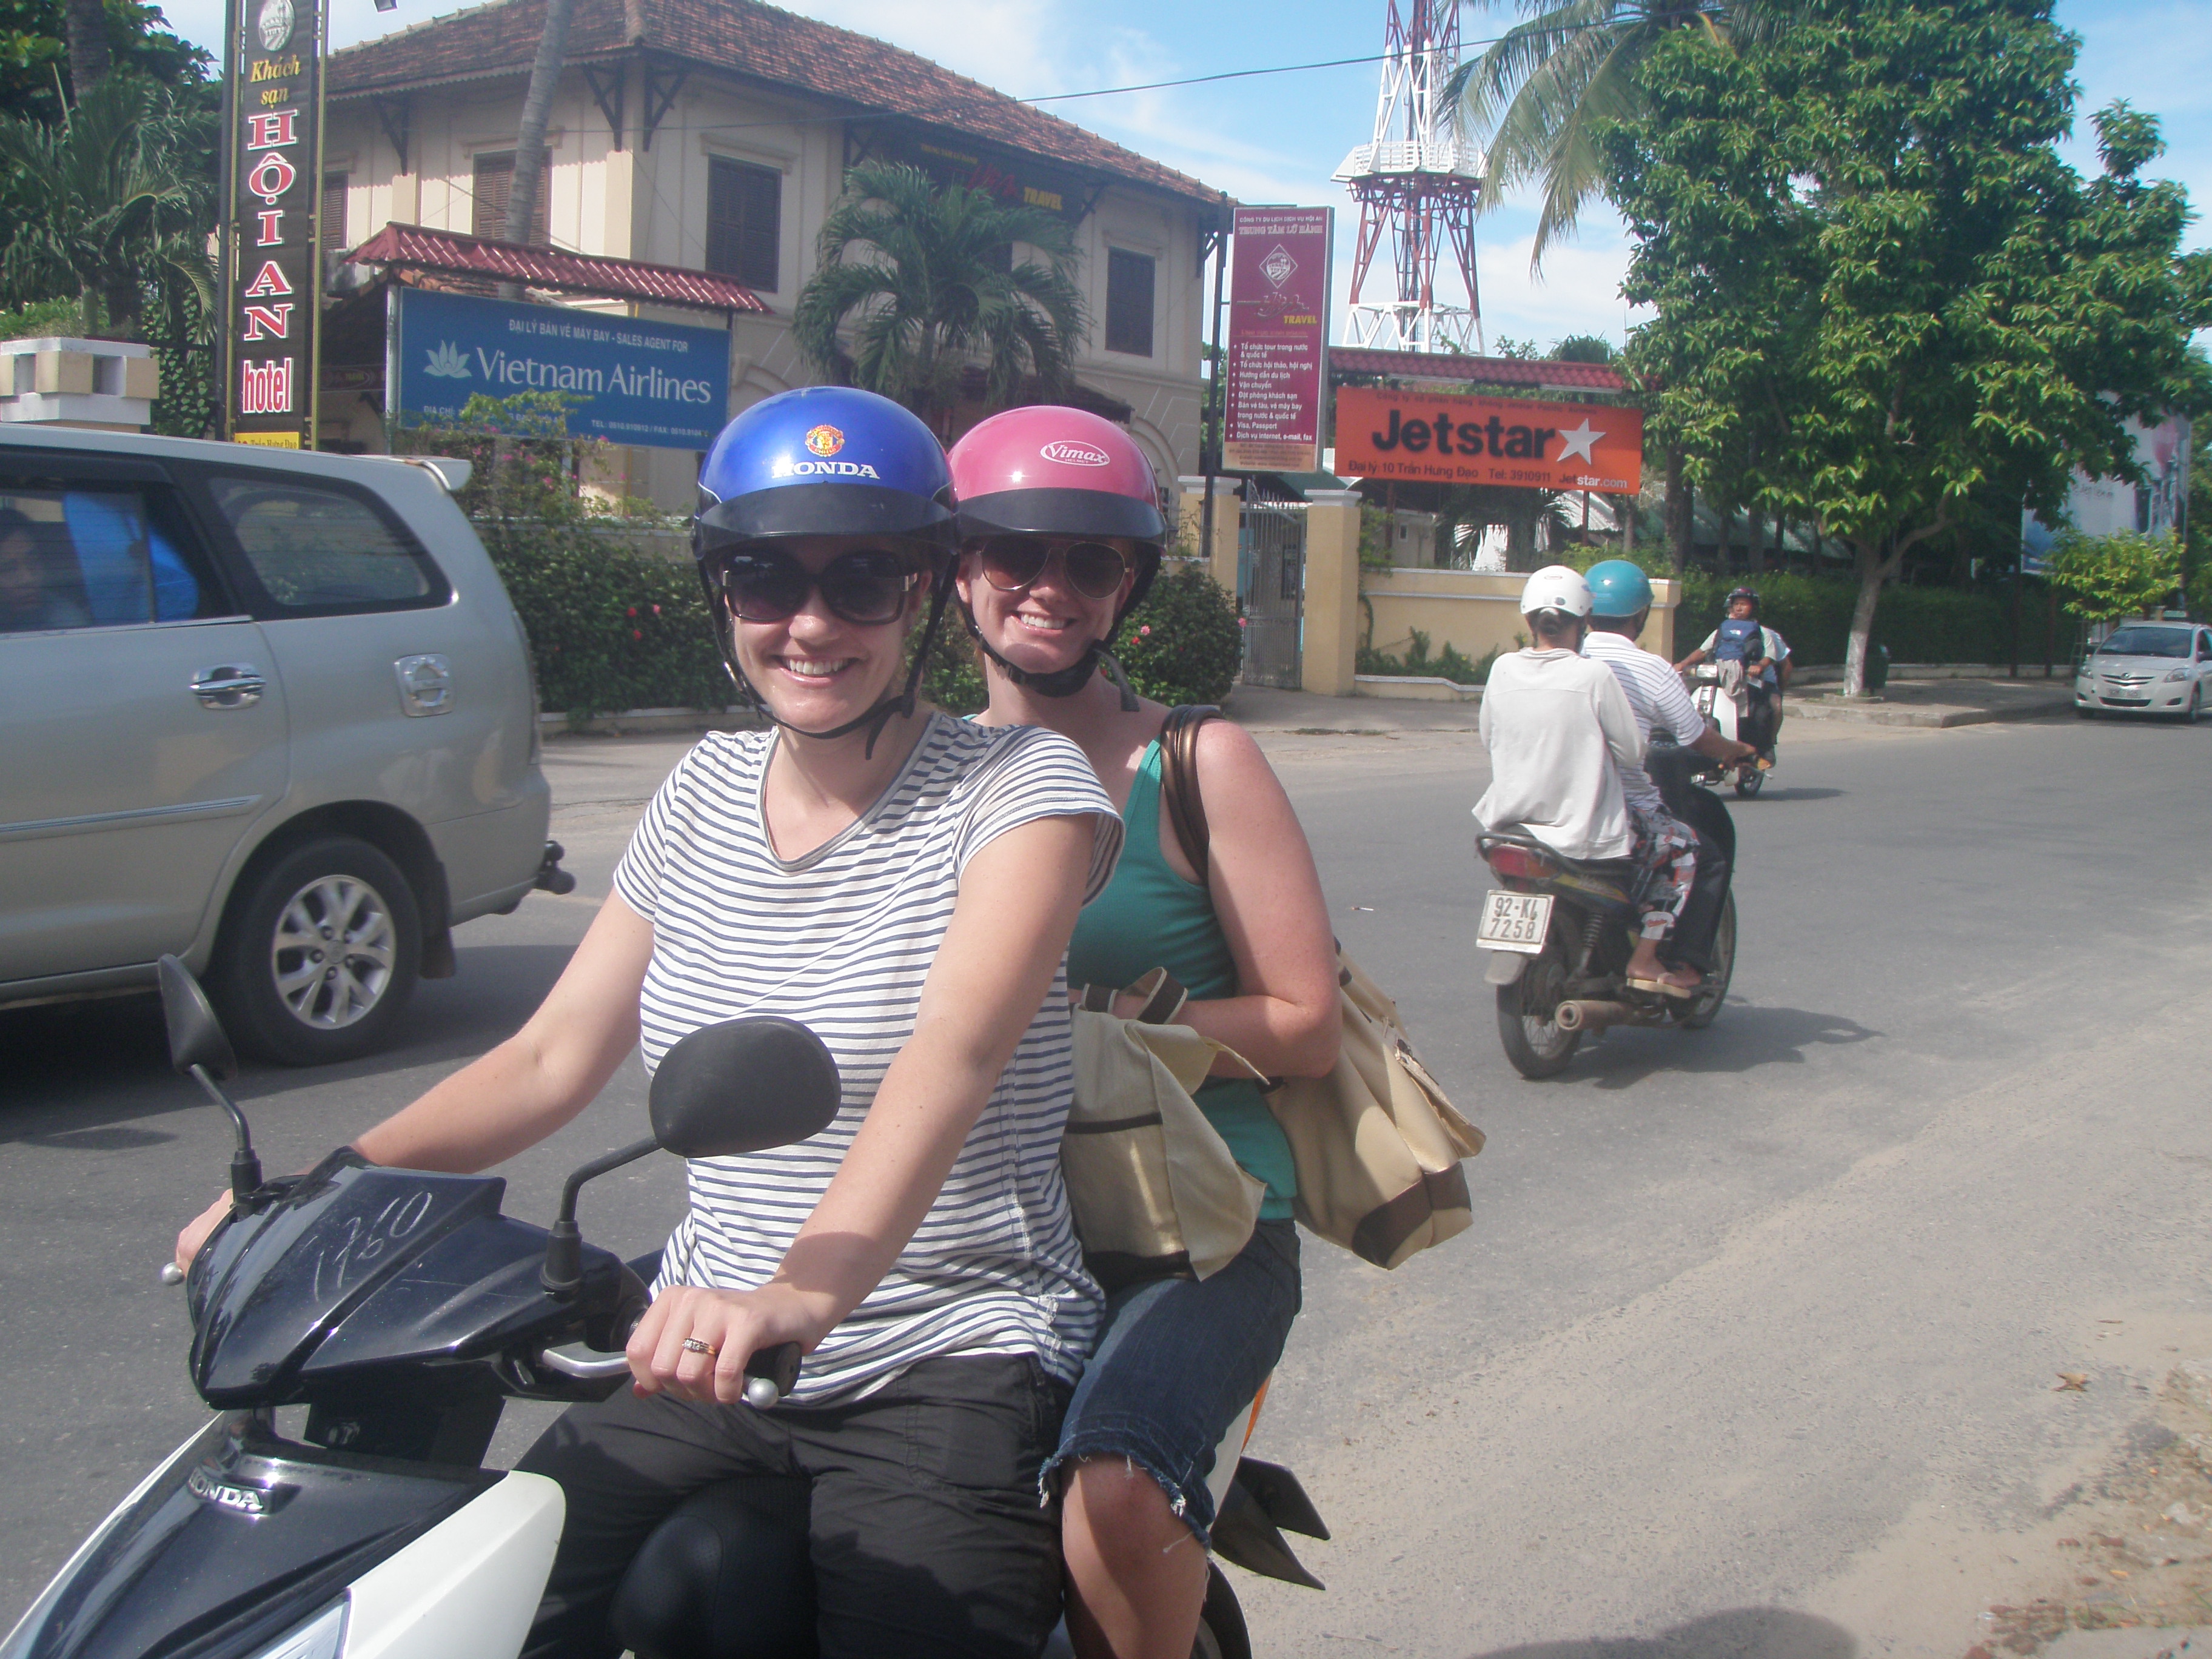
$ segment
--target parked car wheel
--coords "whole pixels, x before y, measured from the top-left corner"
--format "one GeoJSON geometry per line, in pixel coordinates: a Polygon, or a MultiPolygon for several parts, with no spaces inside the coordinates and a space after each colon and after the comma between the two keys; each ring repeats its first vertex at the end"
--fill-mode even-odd
{"type": "Polygon", "coordinates": [[[225,1017],[241,1048],[265,1060],[294,1066],[319,1065],[358,1057],[382,1046],[416,987],[422,939],[416,897],[400,868],[374,846],[353,837],[332,836],[314,838],[288,852],[259,874],[236,904],[215,965],[214,984],[225,1017]]]}

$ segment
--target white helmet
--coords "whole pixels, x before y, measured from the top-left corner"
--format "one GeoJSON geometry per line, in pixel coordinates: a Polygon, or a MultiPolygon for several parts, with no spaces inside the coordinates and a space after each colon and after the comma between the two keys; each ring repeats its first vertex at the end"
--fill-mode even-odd
{"type": "Polygon", "coordinates": [[[1519,611],[1525,616],[1546,610],[1556,610],[1577,617],[1588,617],[1593,610],[1593,598],[1586,580],[1579,572],[1563,565],[1553,565],[1540,569],[1529,577],[1521,596],[1519,611]]]}

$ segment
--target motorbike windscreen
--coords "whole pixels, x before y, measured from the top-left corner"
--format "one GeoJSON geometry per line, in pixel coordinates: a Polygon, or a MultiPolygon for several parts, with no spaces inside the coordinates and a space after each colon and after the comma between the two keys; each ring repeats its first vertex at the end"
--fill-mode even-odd
{"type": "Polygon", "coordinates": [[[211,1405],[238,1406],[281,1401],[286,1386],[317,1345],[366,1297],[457,1227],[477,1217],[496,1217],[504,1191],[504,1179],[388,1169],[371,1164],[343,1148],[295,1182],[265,1211],[228,1223],[195,1269],[191,1285],[195,1329],[191,1370],[196,1388],[211,1405]]]}

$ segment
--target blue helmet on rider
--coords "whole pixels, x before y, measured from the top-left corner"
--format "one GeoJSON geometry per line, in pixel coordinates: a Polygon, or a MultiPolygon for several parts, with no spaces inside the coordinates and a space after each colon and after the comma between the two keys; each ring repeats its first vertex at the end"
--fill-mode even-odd
{"type": "Polygon", "coordinates": [[[723,586],[732,559],[775,542],[807,536],[882,537],[930,573],[933,592],[927,624],[902,691],[888,691],[872,708],[832,731],[799,734],[830,739],[867,726],[870,748],[892,714],[910,715],[951,583],[956,521],[949,465],[937,437],[915,415],[885,398],[853,387],[802,388],[773,396],[738,414],[717,436],[701,470],[692,547],[727,671],[738,690],[763,716],[783,724],[746,678],[738,659],[723,586]]]}
{"type": "Polygon", "coordinates": [[[1599,618],[1632,618],[1650,607],[1653,602],[1653,591],[1648,576],[1639,567],[1626,560],[1609,559],[1593,564],[1584,574],[1592,597],[1591,615],[1599,618]]]}

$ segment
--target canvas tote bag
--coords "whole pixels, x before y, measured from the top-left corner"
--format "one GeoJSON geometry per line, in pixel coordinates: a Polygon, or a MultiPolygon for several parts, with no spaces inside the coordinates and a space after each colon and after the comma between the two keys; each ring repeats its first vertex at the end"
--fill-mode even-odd
{"type": "MultiPolygon", "coordinates": [[[[1294,1212],[1309,1231],[1388,1269],[1471,1225],[1471,1200],[1460,1161],[1480,1153],[1485,1137],[1455,1109],[1413,1050],[1394,1003],[1338,946],[1342,1048],[1328,1078],[1286,1079],[1265,1096],[1291,1145],[1298,1186],[1294,1212]]],[[[1174,709],[1163,732],[1163,798],[1184,855],[1202,878],[1207,868],[1209,836],[1194,763],[1198,726],[1219,714],[1212,707],[1189,706],[1174,709]]]]}
{"type": "MultiPolygon", "coordinates": [[[[1146,1279],[1174,1276],[1207,1278],[1236,1257],[1249,1242],[1267,1192],[1264,1184],[1243,1170],[1192,1097],[1222,1054],[1234,1053],[1186,1026],[1158,1023],[1161,1009],[1180,1007],[1182,992],[1158,968],[1130,988],[1148,998],[1147,1018],[1123,1018],[1090,1006],[1074,1010],[1074,1099],[1061,1145],[1061,1166],[1077,1231],[1091,1274],[1109,1291],[1146,1279]]],[[[1093,1000],[1110,1003],[1110,991],[1093,1000]]]]}

